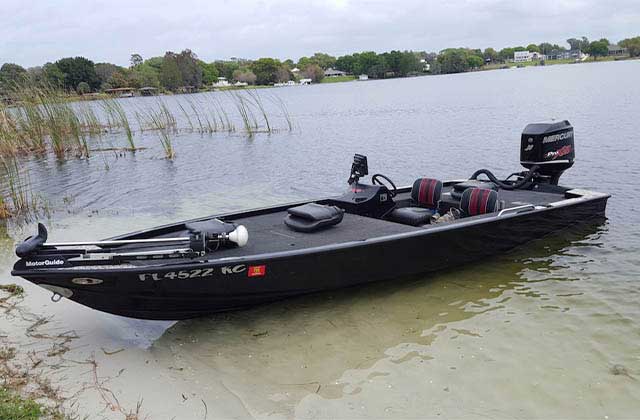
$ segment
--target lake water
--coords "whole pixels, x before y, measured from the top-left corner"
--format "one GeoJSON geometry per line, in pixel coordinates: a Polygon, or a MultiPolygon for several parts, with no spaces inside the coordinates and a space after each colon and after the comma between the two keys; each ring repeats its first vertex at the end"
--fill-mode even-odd
{"type": "MultiPolygon", "coordinates": [[[[606,220],[563,232],[485,262],[432,275],[290,300],[249,310],[176,323],[133,320],[97,312],[65,300],[52,304],[49,292],[10,276],[15,241],[29,235],[35,226],[10,224],[1,238],[0,283],[19,283],[27,292],[19,307],[0,316],[0,337],[26,353],[31,350],[49,355],[61,341],[57,334],[73,331],[79,337],[69,342],[60,365],[39,367],[75,402],[71,410],[95,418],[124,418],[114,399],[128,412],[142,399],[141,412],[153,419],[181,419],[267,417],[280,418],[637,418],[640,413],[640,241],[638,119],[640,113],[640,61],[541,67],[404,79],[333,84],[268,90],[286,102],[296,128],[248,138],[238,133],[207,135],[184,131],[174,136],[175,160],[165,160],[155,132],[136,133],[136,144],[149,147],[134,154],[94,153],[89,160],[42,158],[25,161],[34,190],[51,204],[50,237],[60,241],[104,237],[187,218],[337,193],[345,188],[353,153],[367,154],[371,171],[384,173],[403,186],[423,175],[445,179],[465,178],[482,166],[504,176],[519,169],[519,134],[528,122],[567,118],[575,127],[577,163],[562,177],[561,184],[611,193],[606,220]],[[37,330],[48,334],[37,341],[26,329],[39,315],[51,318],[37,330]],[[97,362],[97,381],[88,358],[97,362]]],[[[122,99],[129,112],[157,98],[122,99]]],[[[126,139],[107,135],[103,142],[124,147],[126,139]]],[[[162,98],[171,108],[186,97],[162,98]]],[[[274,111],[273,123],[282,129],[287,124],[274,111]]],[[[192,101],[204,101],[205,95],[189,95],[192,101]]]]}

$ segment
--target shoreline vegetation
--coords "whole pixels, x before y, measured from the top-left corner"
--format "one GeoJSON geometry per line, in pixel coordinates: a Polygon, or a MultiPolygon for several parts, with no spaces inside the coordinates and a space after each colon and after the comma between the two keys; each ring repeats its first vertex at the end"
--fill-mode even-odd
{"type": "Polygon", "coordinates": [[[185,132],[211,136],[221,132],[251,138],[260,133],[267,134],[293,131],[294,124],[285,102],[272,92],[261,93],[255,89],[207,93],[197,97],[185,96],[172,98],[170,107],[160,96],[141,103],[126,103],[126,110],[121,99],[107,97],[92,101],[72,101],[64,90],[48,87],[37,87],[15,84],[9,92],[13,105],[0,104],[0,176],[2,180],[0,187],[0,219],[43,213],[48,213],[47,205],[31,190],[28,170],[19,163],[21,159],[50,155],[59,160],[72,158],[85,159],[102,152],[125,154],[145,149],[137,144],[136,136],[148,133],[155,134],[166,159],[174,159],[176,155],[172,140],[178,135],[185,132]],[[122,138],[123,144],[105,146],[103,141],[106,136],[122,138]]]}
{"type": "Polygon", "coordinates": [[[581,61],[607,61],[640,57],[640,36],[624,39],[615,44],[604,38],[591,42],[585,37],[566,39],[567,47],[547,42],[499,49],[449,48],[436,52],[397,50],[381,53],[367,51],[335,57],[325,53],[318,52],[309,57],[282,60],[266,57],[253,60],[238,58],[205,62],[188,48],[178,53],[168,51],[162,56],[144,59],[140,54],[132,54],[128,68],[110,63],[96,63],[84,57],[69,57],[30,68],[7,62],[0,67],[0,100],[12,101],[11,92],[15,85],[37,88],[44,86],[61,90],[80,99],[102,98],[106,95],[131,96],[135,92],[144,95],[197,92],[204,90],[223,90],[250,87],[264,87],[303,81],[309,83],[348,81],[358,79],[360,75],[366,75],[368,79],[381,79],[423,75],[434,75],[542,64],[550,65],[581,61]],[[533,59],[517,60],[516,55],[523,52],[532,53],[533,59]]]}
{"type": "MultiPolygon", "coordinates": [[[[68,420],[84,418],[77,413],[76,401],[79,395],[86,392],[95,393],[106,409],[128,420],[147,418],[142,412],[142,399],[134,407],[122,407],[115,394],[109,387],[109,377],[102,377],[99,373],[99,364],[100,356],[93,353],[86,359],[72,360],[68,358],[68,354],[79,337],[74,330],[62,331],[50,317],[44,317],[29,311],[21,304],[24,297],[24,291],[21,286],[14,284],[0,284],[0,312],[25,331],[26,343],[15,342],[5,336],[0,347],[0,419],[38,420],[42,419],[57,420],[68,420]],[[74,366],[81,366],[85,372],[86,378],[81,388],[73,393],[55,384],[55,378],[64,377],[66,371],[74,366]]],[[[115,354],[102,349],[105,356],[115,354]]]]}

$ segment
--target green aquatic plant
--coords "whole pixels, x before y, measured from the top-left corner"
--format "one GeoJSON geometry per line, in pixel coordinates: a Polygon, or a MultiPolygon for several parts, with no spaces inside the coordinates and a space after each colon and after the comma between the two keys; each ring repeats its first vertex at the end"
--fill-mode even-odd
{"type": "MultiPolygon", "coordinates": [[[[243,128],[238,131],[252,138],[258,132],[272,133],[277,130],[274,126],[271,113],[258,91],[254,90],[224,92],[228,100],[222,101],[219,93],[209,93],[193,98],[176,98],[177,104],[171,107],[160,99],[144,108],[125,109],[122,101],[116,98],[108,98],[95,101],[80,101],[60,90],[45,86],[15,86],[10,93],[10,104],[0,103],[0,156],[11,157],[51,151],[61,160],[70,156],[88,158],[91,152],[108,150],[102,147],[91,146],[96,142],[100,143],[101,137],[105,131],[120,132],[126,137],[127,147],[117,149],[133,151],[140,150],[134,142],[134,130],[130,122],[131,114],[136,121],[139,132],[160,130],[159,136],[166,155],[175,156],[170,137],[181,130],[196,131],[200,133],[235,132],[236,127],[228,109],[235,109],[243,128]],[[184,117],[179,120],[187,127],[180,127],[175,114],[176,108],[184,117]]],[[[266,98],[280,109],[289,130],[293,129],[291,117],[283,101],[274,95],[266,98]]]]}
{"type": "Polygon", "coordinates": [[[28,215],[42,208],[39,197],[32,192],[28,171],[20,168],[16,159],[12,158],[0,157],[0,174],[3,182],[0,185],[0,218],[7,218],[18,215],[28,215]]]}
{"type": "Polygon", "coordinates": [[[236,92],[232,91],[228,91],[230,97],[240,116],[246,133],[249,137],[253,137],[258,130],[258,123],[254,113],[252,109],[252,102],[247,99],[243,94],[236,92]]]}
{"type": "Polygon", "coordinates": [[[101,100],[101,104],[107,116],[110,129],[119,128],[123,129],[126,135],[130,150],[135,151],[136,147],[133,139],[133,135],[127,115],[119,100],[111,98],[101,100]]]}

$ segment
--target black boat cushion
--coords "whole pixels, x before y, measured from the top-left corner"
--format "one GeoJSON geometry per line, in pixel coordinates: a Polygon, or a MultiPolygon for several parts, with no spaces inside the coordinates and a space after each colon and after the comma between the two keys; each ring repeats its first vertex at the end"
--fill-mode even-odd
{"type": "Polygon", "coordinates": [[[490,213],[498,211],[499,208],[498,193],[494,190],[483,188],[467,188],[462,194],[460,205],[460,209],[465,216],[472,216],[490,213]]]}
{"type": "Polygon", "coordinates": [[[295,231],[310,233],[318,231],[341,222],[343,218],[344,210],[334,206],[323,205],[315,203],[309,203],[299,206],[287,209],[289,214],[285,217],[284,222],[288,227],[295,231]]]}
{"type": "Polygon", "coordinates": [[[388,220],[395,222],[413,226],[417,226],[429,224],[432,215],[435,214],[435,210],[421,207],[402,207],[395,209],[387,216],[388,220]]]}
{"type": "Polygon", "coordinates": [[[441,181],[429,178],[418,178],[413,184],[411,192],[411,196],[414,203],[421,207],[432,208],[434,209],[438,207],[443,185],[441,181]]]}
{"type": "Polygon", "coordinates": [[[451,191],[451,197],[457,200],[460,200],[464,191],[469,188],[484,188],[493,190],[498,191],[498,186],[492,182],[488,181],[484,181],[476,180],[471,179],[463,182],[458,183],[453,185],[453,189],[451,191]]]}

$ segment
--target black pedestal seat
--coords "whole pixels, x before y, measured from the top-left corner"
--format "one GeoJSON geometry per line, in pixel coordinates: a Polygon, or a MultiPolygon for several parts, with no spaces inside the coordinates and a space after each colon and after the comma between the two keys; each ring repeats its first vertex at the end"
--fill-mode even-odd
{"type": "Polygon", "coordinates": [[[481,188],[493,190],[498,191],[499,187],[494,183],[489,181],[471,180],[466,181],[454,184],[451,193],[453,199],[460,200],[464,191],[470,188],[481,188]]]}
{"type": "Polygon", "coordinates": [[[500,203],[498,199],[498,194],[495,190],[484,188],[468,188],[462,193],[462,197],[460,203],[460,209],[464,217],[467,217],[479,215],[496,212],[500,209],[500,203]]]}
{"type": "Polygon", "coordinates": [[[288,209],[288,214],[283,221],[289,228],[295,231],[309,233],[318,231],[340,223],[343,218],[344,210],[334,206],[323,205],[315,203],[308,203],[300,206],[294,207],[288,209]]]}
{"type": "Polygon", "coordinates": [[[413,184],[411,192],[412,206],[396,208],[389,214],[388,219],[395,222],[415,226],[429,224],[431,217],[436,213],[440,199],[443,185],[441,181],[429,178],[419,178],[413,184]]]}

